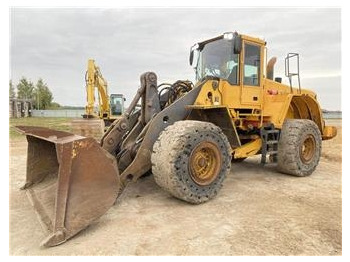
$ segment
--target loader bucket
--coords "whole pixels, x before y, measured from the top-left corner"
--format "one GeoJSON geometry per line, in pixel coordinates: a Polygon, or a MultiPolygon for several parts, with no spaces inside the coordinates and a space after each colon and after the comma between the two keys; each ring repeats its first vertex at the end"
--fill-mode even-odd
{"type": "Polygon", "coordinates": [[[43,246],[53,246],[61,244],[76,234],[105,213],[114,203],[117,197],[120,186],[119,174],[115,158],[102,148],[96,140],[61,131],[38,127],[18,126],[19,131],[26,134],[28,143],[27,164],[26,182],[22,189],[27,189],[27,194],[43,225],[49,233],[42,243],[43,246]]]}

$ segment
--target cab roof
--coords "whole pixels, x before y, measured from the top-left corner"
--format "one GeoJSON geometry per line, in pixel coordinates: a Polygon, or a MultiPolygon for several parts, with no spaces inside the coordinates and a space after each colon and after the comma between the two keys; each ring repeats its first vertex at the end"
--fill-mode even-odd
{"type": "Polygon", "coordinates": [[[257,43],[257,44],[266,45],[266,41],[259,38],[254,37],[242,34],[238,34],[235,30],[235,32],[229,32],[223,33],[223,34],[213,38],[208,39],[198,43],[200,50],[205,45],[208,43],[221,39],[223,39],[225,34],[230,33],[232,33],[236,35],[237,36],[239,36],[243,39],[241,40],[245,40],[257,43]]]}

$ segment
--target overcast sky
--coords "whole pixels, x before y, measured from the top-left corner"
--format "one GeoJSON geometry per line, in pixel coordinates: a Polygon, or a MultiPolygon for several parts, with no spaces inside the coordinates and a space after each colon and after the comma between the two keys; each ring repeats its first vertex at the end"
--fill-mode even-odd
{"type": "Polygon", "coordinates": [[[86,99],[84,76],[89,58],[93,58],[100,67],[103,75],[108,82],[110,93],[124,93],[129,103],[140,85],[139,77],[143,72],[152,71],[157,73],[159,82],[173,82],[179,79],[188,79],[194,81],[194,72],[188,63],[189,48],[195,43],[221,34],[230,30],[266,39],[268,48],[268,56],[278,56],[275,76],[284,76],[284,58],[288,52],[296,52],[300,54],[301,83],[303,87],[316,91],[323,109],[341,110],[341,9],[289,8],[280,9],[274,8],[230,8],[179,9],[167,8],[110,9],[54,8],[49,9],[27,8],[13,8],[10,12],[10,77],[15,85],[23,75],[34,82],[41,77],[46,82],[53,93],[54,101],[62,105],[84,106],[86,99]]]}

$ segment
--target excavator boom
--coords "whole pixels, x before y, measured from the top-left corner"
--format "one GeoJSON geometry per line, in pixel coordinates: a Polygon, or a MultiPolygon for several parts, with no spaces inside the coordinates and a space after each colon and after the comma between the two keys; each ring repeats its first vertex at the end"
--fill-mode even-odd
{"type": "Polygon", "coordinates": [[[105,117],[109,117],[110,113],[110,109],[108,93],[108,89],[107,81],[103,77],[101,73],[99,68],[92,59],[88,59],[88,64],[87,71],[85,76],[86,86],[87,100],[87,104],[85,109],[86,113],[84,116],[86,118],[91,118],[96,117],[94,111],[94,104],[96,100],[95,97],[95,88],[97,88],[99,96],[99,117],[101,118],[105,117]]]}

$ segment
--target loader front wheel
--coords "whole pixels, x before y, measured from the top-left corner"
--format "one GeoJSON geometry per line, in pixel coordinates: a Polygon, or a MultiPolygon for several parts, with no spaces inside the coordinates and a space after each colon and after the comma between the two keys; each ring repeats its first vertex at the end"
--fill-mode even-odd
{"type": "Polygon", "coordinates": [[[212,123],[197,121],[178,121],[164,130],[160,135],[153,147],[152,159],[152,170],[156,183],[165,190],[174,196],[185,201],[196,204],[205,202],[216,196],[221,187],[224,180],[231,167],[231,148],[226,136],[222,133],[221,129],[212,123]]]}
{"type": "Polygon", "coordinates": [[[305,119],[290,119],[285,122],[282,128],[281,135],[278,146],[278,170],[283,173],[298,176],[309,176],[316,168],[320,159],[322,140],[320,131],[317,125],[313,121],[305,119]]]}

